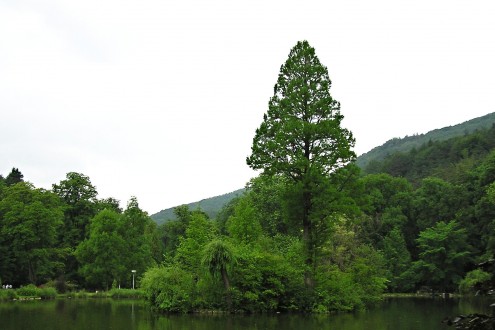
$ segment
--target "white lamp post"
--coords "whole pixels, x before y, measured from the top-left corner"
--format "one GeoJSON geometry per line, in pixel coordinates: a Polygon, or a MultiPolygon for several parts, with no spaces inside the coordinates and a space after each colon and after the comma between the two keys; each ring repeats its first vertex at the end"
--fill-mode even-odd
{"type": "Polygon", "coordinates": [[[131,270],[133,276],[132,285],[132,289],[136,288],[135,287],[135,276],[136,270],[131,270]]]}

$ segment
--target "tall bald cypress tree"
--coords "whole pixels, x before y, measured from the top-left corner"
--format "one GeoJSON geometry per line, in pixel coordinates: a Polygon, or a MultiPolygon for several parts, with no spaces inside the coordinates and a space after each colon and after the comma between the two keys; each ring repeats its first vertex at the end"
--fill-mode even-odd
{"type": "Polygon", "coordinates": [[[274,95],[270,98],[268,110],[254,136],[251,155],[247,159],[247,164],[254,169],[262,169],[265,175],[282,175],[290,178],[297,196],[295,202],[297,210],[292,210],[302,227],[302,237],[305,244],[306,262],[308,269],[305,280],[308,287],[314,286],[312,272],[314,266],[317,241],[317,220],[322,218],[321,210],[316,207],[321,205],[332,175],[355,159],[356,155],[352,150],[355,142],[351,132],[341,127],[343,117],[340,112],[340,103],[332,98],[329,91],[331,84],[327,68],[321,64],[313,49],[307,41],[300,41],[292,49],[287,60],[281,67],[277,82],[274,88],[274,95]]]}

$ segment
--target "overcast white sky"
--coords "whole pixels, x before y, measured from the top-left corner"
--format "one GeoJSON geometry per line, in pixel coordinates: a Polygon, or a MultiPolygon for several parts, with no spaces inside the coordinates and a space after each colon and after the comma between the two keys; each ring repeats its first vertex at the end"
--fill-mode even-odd
{"type": "Polygon", "coordinates": [[[124,207],[131,196],[136,196],[142,208],[152,214],[162,209],[226,193],[242,187],[255,173],[245,164],[256,128],[260,125],[281,66],[298,40],[308,39],[322,63],[327,66],[333,83],[330,93],[340,103],[345,125],[357,138],[356,153],[364,153],[394,137],[402,137],[460,123],[495,111],[495,1],[422,0],[326,1],[211,0],[207,1],[125,0],[44,1],[0,0],[0,173],[6,177],[12,167],[18,167],[26,179],[38,187],[49,188],[73,171],[88,175],[102,197],[116,197],[124,207]]]}

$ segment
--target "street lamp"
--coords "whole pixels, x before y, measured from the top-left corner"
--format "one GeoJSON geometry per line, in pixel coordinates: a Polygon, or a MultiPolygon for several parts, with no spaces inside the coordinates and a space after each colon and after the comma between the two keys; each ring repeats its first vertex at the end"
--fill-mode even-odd
{"type": "Polygon", "coordinates": [[[135,287],[135,276],[136,270],[131,270],[133,276],[132,285],[132,289],[136,288],[135,287]]]}

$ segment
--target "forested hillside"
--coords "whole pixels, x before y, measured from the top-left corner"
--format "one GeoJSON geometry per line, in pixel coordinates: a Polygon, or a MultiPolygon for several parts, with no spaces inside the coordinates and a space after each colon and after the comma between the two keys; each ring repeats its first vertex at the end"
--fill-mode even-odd
{"type": "MultiPolygon", "coordinates": [[[[218,196],[217,196],[186,204],[185,204],[189,209],[194,210],[199,209],[207,214],[211,218],[216,218],[218,213],[222,208],[226,204],[231,200],[244,192],[244,188],[232,192],[218,196]]],[[[157,224],[161,224],[169,220],[176,220],[177,218],[174,212],[174,207],[165,209],[150,216],[157,224]]]]}
{"type": "Polygon", "coordinates": [[[370,151],[361,155],[357,159],[357,165],[362,168],[366,168],[370,162],[382,160],[389,155],[398,152],[406,152],[414,148],[418,148],[430,141],[443,141],[454,137],[468,134],[480,129],[490,128],[495,121],[495,113],[491,113],[484,116],[477,118],[452,126],[442,128],[431,131],[425,134],[420,134],[411,136],[407,136],[403,138],[395,138],[391,139],[382,145],[374,148],[370,151]]]}
{"type": "Polygon", "coordinates": [[[453,183],[458,183],[466,180],[467,173],[481,163],[495,147],[495,123],[488,128],[484,129],[478,129],[469,134],[465,134],[445,140],[430,140],[419,146],[403,152],[397,151],[389,154],[380,161],[376,160],[371,161],[364,169],[364,174],[379,173],[386,173],[398,177],[404,177],[414,184],[418,184],[422,178],[432,176],[437,177],[453,183]]]}

